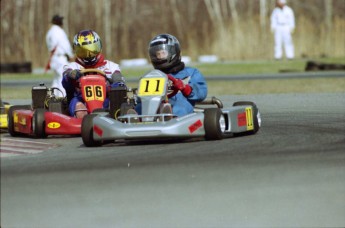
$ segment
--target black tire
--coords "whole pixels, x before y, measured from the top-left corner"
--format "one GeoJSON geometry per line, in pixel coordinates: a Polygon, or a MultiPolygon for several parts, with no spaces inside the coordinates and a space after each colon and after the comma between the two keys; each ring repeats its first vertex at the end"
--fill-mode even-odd
{"type": "Polygon", "coordinates": [[[82,121],[81,130],[81,132],[82,140],[85,146],[90,147],[94,147],[101,146],[103,142],[99,141],[95,141],[93,137],[93,118],[98,115],[96,114],[90,114],[85,116],[84,117],[82,121]]]}
{"type": "Polygon", "coordinates": [[[109,113],[109,109],[105,108],[96,108],[98,109],[94,109],[92,112],[92,113],[96,113],[105,112],[109,113]]]}
{"type": "Polygon", "coordinates": [[[204,110],[204,121],[205,135],[205,139],[208,140],[219,140],[223,138],[224,137],[224,133],[222,129],[220,121],[224,116],[221,109],[217,108],[210,108],[204,110]]]}
{"type": "Polygon", "coordinates": [[[21,133],[15,131],[14,127],[13,112],[13,111],[18,110],[31,110],[31,105],[14,105],[9,108],[7,119],[8,123],[8,131],[11,136],[14,137],[21,135],[21,133]]]}
{"type": "Polygon", "coordinates": [[[233,106],[248,106],[248,105],[252,106],[253,110],[253,117],[254,129],[251,131],[246,132],[244,133],[248,135],[255,134],[259,131],[260,125],[259,127],[259,122],[258,117],[259,111],[255,103],[250,101],[239,101],[234,103],[233,102],[233,106]]]}
{"type": "Polygon", "coordinates": [[[0,68],[0,72],[3,73],[18,73],[22,72],[22,73],[26,72],[31,73],[32,71],[32,63],[30,62],[22,62],[18,63],[7,63],[1,64],[0,68]]]}
{"type": "Polygon", "coordinates": [[[34,125],[32,125],[34,136],[38,138],[46,138],[47,136],[45,132],[45,114],[46,110],[42,108],[39,108],[34,111],[34,113],[32,123],[34,125]]]}

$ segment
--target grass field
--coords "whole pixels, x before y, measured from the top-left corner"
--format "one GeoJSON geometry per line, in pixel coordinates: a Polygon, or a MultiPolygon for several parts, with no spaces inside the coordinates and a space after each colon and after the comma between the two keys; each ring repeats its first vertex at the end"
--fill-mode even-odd
{"type": "MultiPolygon", "coordinates": [[[[312,78],[310,79],[286,79],[264,80],[223,81],[212,81],[208,82],[210,96],[216,95],[235,94],[241,95],[246,94],[288,93],[333,92],[345,92],[345,78],[312,78]]],[[[211,64],[191,64],[196,67],[205,75],[226,75],[230,77],[233,75],[250,74],[268,74],[284,72],[303,72],[307,61],[308,60],[299,59],[291,61],[257,61],[235,62],[211,64]]],[[[10,99],[30,99],[31,95],[31,87],[6,87],[1,84],[1,97],[3,100],[10,99]]],[[[12,80],[48,79],[52,77],[51,73],[47,74],[1,74],[1,81],[12,80]]],[[[122,71],[126,78],[138,78],[152,68],[150,67],[144,67],[142,68],[123,68],[122,71]]],[[[335,59],[330,58],[326,59],[315,60],[326,63],[345,64],[345,58],[341,58],[335,59]]],[[[132,87],[137,87],[137,83],[128,83],[132,87]]]]}

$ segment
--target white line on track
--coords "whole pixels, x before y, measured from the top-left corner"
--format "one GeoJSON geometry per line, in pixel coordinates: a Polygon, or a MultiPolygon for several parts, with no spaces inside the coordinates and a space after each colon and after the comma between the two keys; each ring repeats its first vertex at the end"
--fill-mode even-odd
{"type": "Polygon", "coordinates": [[[17,139],[1,138],[0,151],[0,158],[10,157],[14,156],[23,155],[30,155],[40,153],[46,150],[57,147],[59,145],[48,143],[42,142],[38,142],[26,140],[17,139]]]}

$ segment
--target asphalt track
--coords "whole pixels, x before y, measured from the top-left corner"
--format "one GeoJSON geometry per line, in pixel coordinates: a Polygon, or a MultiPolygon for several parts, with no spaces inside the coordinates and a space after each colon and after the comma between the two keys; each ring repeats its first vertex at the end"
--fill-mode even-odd
{"type": "Polygon", "coordinates": [[[3,151],[6,140],[26,140],[53,145],[36,153],[19,155],[1,158],[1,227],[213,227],[345,227],[345,93],[328,93],[324,94],[285,94],[245,96],[220,96],[226,107],[239,100],[250,100],[256,102],[261,111],[263,124],[257,135],[233,138],[218,141],[209,141],[197,140],[181,142],[114,143],[96,149],[84,147],[79,137],[50,137],[44,140],[36,139],[12,138],[6,133],[1,134],[3,151]]]}

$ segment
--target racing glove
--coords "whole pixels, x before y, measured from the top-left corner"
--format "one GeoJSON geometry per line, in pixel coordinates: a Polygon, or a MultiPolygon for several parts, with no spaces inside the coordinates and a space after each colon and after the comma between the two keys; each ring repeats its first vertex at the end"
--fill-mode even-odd
{"type": "Polygon", "coordinates": [[[125,87],[126,86],[124,78],[121,73],[120,71],[115,71],[112,75],[112,81],[111,88],[121,87],[125,87]]]}
{"type": "Polygon", "coordinates": [[[177,89],[181,91],[184,96],[187,97],[191,94],[192,90],[192,87],[191,86],[187,84],[185,85],[182,80],[178,79],[177,79],[173,82],[174,84],[174,85],[177,89]]]}
{"type": "Polygon", "coordinates": [[[71,70],[68,74],[68,76],[67,74],[68,78],[72,79],[73,80],[78,80],[83,74],[79,71],[81,70],[73,69],[75,70],[71,70]]]}
{"type": "Polygon", "coordinates": [[[111,86],[111,88],[121,87],[125,87],[126,86],[125,83],[121,82],[115,82],[117,83],[112,83],[111,86]]]}

